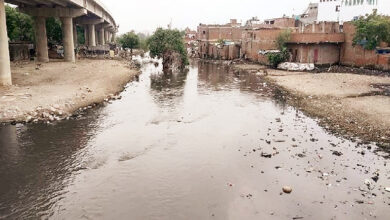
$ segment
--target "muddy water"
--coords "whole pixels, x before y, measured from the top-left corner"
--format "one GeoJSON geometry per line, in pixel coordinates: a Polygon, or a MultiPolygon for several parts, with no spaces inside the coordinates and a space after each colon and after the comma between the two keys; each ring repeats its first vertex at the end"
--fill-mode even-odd
{"type": "Polygon", "coordinates": [[[54,124],[32,124],[0,127],[0,219],[35,219],[40,218],[63,219],[390,219],[390,192],[385,192],[385,187],[390,187],[390,170],[384,155],[374,154],[375,146],[349,141],[331,134],[297,110],[284,104],[262,79],[252,74],[234,74],[227,67],[194,62],[188,72],[165,76],[151,64],[145,64],[139,80],[132,82],[122,94],[123,98],[88,112],[76,120],[65,121],[54,124]],[[293,190],[291,194],[282,193],[282,186],[291,186],[293,190]]]}

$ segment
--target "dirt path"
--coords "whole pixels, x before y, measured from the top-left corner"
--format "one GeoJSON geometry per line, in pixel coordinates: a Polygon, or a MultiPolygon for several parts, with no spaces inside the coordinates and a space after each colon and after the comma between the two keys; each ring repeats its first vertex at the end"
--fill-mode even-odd
{"type": "MultiPolygon", "coordinates": [[[[390,99],[389,95],[390,81],[390,77],[380,76],[373,76],[339,73],[322,73],[316,74],[300,72],[291,72],[276,70],[268,70],[268,75],[266,78],[280,88],[287,96],[290,103],[312,116],[321,119],[321,123],[330,130],[352,137],[358,137],[365,141],[375,141],[390,148],[390,99]]],[[[251,64],[242,69],[242,65],[234,67],[241,70],[254,71],[261,69],[260,65],[254,65],[251,64]]]]}
{"type": "Polygon", "coordinates": [[[0,122],[43,120],[57,120],[61,118],[65,118],[70,115],[79,108],[83,108],[101,102],[105,99],[112,97],[117,93],[121,91],[126,83],[130,81],[132,77],[139,73],[138,71],[130,69],[124,62],[112,60],[79,60],[76,64],[61,62],[52,62],[38,66],[34,63],[12,64],[13,82],[13,86],[0,88],[0,122]]]}

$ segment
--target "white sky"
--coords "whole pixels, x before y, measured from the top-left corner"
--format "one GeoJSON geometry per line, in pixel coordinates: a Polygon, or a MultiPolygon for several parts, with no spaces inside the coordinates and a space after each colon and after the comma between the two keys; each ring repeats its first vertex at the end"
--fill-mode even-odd
{"type": "Polygon", "coordinates": [[[106,5],[113,15],[115,20],[120,26],[119,32],[122,33],[132,30],[139,32],[152,32],[158,27],[166,27],[172,21],[173,28],[183,29],[189,27],[195,30],[199,23],[212,24],[221,24],[228,23],[230,18],[235,18],[239,21],[244,22],[252,17],[256,16],[261,20],[269,18],[281,17],[284,13],[289,16],[293,14],[301,14],[306,8],[310,2],[318,2],[318,0],[225,0],[197,0],[193,1],[185,0],[99,0],[106,5]]]}

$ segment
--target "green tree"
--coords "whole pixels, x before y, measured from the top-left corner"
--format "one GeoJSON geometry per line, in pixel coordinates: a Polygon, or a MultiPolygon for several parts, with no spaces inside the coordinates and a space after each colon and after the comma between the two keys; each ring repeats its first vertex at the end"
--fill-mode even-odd
{"type": "Polygon", "coordinates": [[[33,20],[31,17],[25,14],[19,12],[15,9],[7,5],[5,6],[6,16],[6,20],[8,36],[11,41],[34,41],[34,37],[33,20]]]}
{"type": "Polygon", "coordinates": [[[51,43],[58,44],[62,43],[62,28],[61,21],[57,18],[47,18],[46,21],[47,37],[49,42],[51,43]]]}
{"type": "Polygon", "coordinates": [[[76,27],[77,33],[77,38],[78,44],[85,44],[85,40],[84,29],[83,27],[78,26],[76,27]]]}
{"type": "Polygon", "coordinates": [[[385,42],[390,43],[390,17],[381,15],[379,15],[375,12],[365,17],[361,17],[357,20],[353,22],[356,28],[356,32],[353,41],[353,45],[361,45],[365,49],[372,50],[376,48],[381,42],[385,42]]]}
{"type": "Polygon", "coordinates": [[[285,30],[279,34],[276,40],[275,45],[279,51],[279,52],[272,53],[268,53],[267,56],[267,58],[270,64],[275,68],[281,63],[286,61],[289,59],[289,55],[287,47],[287,43],[290,39],[291,34],[290,31],[291,30],[285,30]]]}
{"type": "Polygon", "coordinates": [[[287,43],[290,39],[291,34],[290,30],[286,30],[282,32],[278,35],[278,36],[276,40],[276,47],[281,51],[286,48],[287,48],[287,43]]]}
{"type": "Polygon", "coordinates": [[[132,54],[133,49],[139,48],[140,40],[138,35],[133,31],[126,33],[119,37],[118,42],[123,48],[129,48],[131,51],[132,54]]]}
{"type": "Polygon", "coordinates": [[[181,57],[182,68],[189,63],[188,60],[187,53],[184,42],[184,38],[183,32],[177,31],[179,30],[174,30],[158,28],[152,36],[148,40],[148,45],[150,52],[151,57],[164,58],[164,54],[168,52],[173,51],[179,53],[181,57]]]}

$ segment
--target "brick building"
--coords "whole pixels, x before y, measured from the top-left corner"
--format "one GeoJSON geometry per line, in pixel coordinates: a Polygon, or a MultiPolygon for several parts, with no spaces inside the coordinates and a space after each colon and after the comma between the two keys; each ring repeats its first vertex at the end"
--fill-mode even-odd
{"type": "Polygon", "coordinates": [[[237,19],[231,19],[230,23],[223,25],[210,25],[200,24],[197,29],[198,38],[199,46],[199,57],[203,58],[207,58],[209,57],[213,58],[222,57],[226,59],[230,57],[225,54],[230,54],[233,56],[229,56],[233,59],[239,57],[233,55],[237,49],[236,47],[240,45],[242,32],[241,23],[237,23],[237,19]],[[229,49],[235,50],[229,53],[229,49]],[[223,46],[219,43],[223,41],[223,46]],[[238,45],[233,47],[232,45],[238,45]]]}
{"type": "Polygon", "coordinates": [[[341,64],[345,65],[361,67],[372,67],[386,70],[390,70],[390,53],[380,54],[377,52],[380,50],[385,50],[386,52],[390,52],[389,45],[383,42],[377,50],[366,50],[360,45],[353,46],[353,40],[355,32],[355,26],[351,23],[344,23],[343,28],[345,35],[345,42],[341,48],[341,53],[340,60],[341,64]]]}
{"type": "Polygon", "coordinates": [[[332,64],[339,63],[340,59],[340,50],[341,46],[344,42],[344,35],[340,26],[337,22],[321,22],[319,23],[315,23],[308,25],[302,24],[298,27],[294,33],[291,33],[290,39],[287,45],[291,56],[290,58],[292,62],[308,63],[321,64],[332,64]]]}

